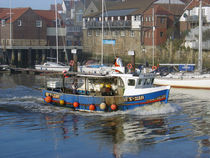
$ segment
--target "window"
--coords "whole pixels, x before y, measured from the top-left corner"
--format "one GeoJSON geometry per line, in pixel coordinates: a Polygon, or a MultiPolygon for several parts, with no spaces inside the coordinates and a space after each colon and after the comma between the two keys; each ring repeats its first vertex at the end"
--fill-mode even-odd
{"type": "Polygon", "coordinates": [[[121,31],[121,36],[125,36],[125,31],[121,31]]]}
{"type": "Polygon", "coordinates": [[[100,34],[100,30],[96,30],[96,36],[99,36],[100,34]]]}
{"type": "Polygon", "coordinates": [[[147,17],[145,17],[145,22],[147,22],[147,17]]]}
{"type": "Polygon", "coordinates": [[[36,27],[42,27],[42,21],[40,20],[36,20],[36,27]]]}
{"type": "Polygon", "coordinates": [[[149,15],[148,19],[149,23],[151,21],[151,17],[149,15]]]}
{"type": "Polygon", "coordinates": [[[1,21],[1,25],[4,26],[5,26],[6,22],[3,18],[1,21]]]}
{"type": "Polygon", "coordinates": [[[20,20],[16,21],[18,22],[18,26],[22,26],[22,21],[20,20]]]}
{"type": "Polygon", "coordinates": [[[104,30],[104,35],[108,35],[108,31],[106,30],[104,30]]]}
{"type": "Polygon", "coordinates": [[[134,31],[130,31],[130,37],[134,37],[134,31]]]}
{"type": "Polygon", "coordinates": [[[92,31],[90,30],[87,31],[88,36],[92,36],[92,31]]]}
{"type": "Polygon", "coordinates": [[[113,36],[117,36],[117,32],[115,31],[112,32],[113,36]]]}
{"type": "Polygon", "coordinates": [[[163,32],[160,32],[160,37],[163,37],[163,32]]]}
{"type": "Polygon", "coordinates": [[[135,86],[135,80],[131,79],[128,79],[128,86],[135,86]]]}
{"type": "Polygon", "coordinates": [[[164,24],[165,22],[165,18],[161,18],[160,21],[161,24],[164,24]]]}
{"type": "Polygon", "coordinates": [[[142,81],[140,78],[138,81],[138,85],[141,85],[142,81]]]}
{"type": "Polygon", "coordinates": [[[152,85],[154,81],[154,78],[153,78],[149,81],[151,81],[150,84],[152,85]]]}

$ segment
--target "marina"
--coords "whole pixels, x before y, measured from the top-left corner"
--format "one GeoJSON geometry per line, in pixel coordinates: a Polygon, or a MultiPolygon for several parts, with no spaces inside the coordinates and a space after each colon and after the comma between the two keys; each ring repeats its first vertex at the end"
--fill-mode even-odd
{"type": "Polygon", "coordinates": [[[87,158],[178,158],[210,158],[210,153],[210,64],[210,0],[204,0],[52,0],[26,0],[0,1],[0,152],[0,157],[5,158],[87,158]]]}
{"type": "Polygon", "coordinates": [[[43,155],[50,158],[55,157],[86,157],[87,155],[94,158],[103,157],[168,157],[175,158],[178,154],[181,157],[200,157],[205,158],[209,157],[210,151],[209,126],[210,113],[209,104],[209,90],[171,89],[169,100],[167,104],[156,104],[151,106],[138,108],[134,110],[100,114],[76,112],[66,108],[49,106],[44,104],[39,91],[37,88],[44,83],[44,76],[23,74],[15,74],[9,75],[4,73],[0,75],[0,130],[1,132],[0,141],[5,143],[0,144],[2,157],[43,157],[43,155]],[[163,148],[168,151],[163,153],[163,148]]]}

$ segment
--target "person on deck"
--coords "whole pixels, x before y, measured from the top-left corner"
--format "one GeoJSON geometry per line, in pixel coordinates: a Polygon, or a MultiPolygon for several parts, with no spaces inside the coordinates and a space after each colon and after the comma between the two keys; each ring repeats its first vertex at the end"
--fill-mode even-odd
{"type": "Polygon", "coordinates": [[[121,58],[120,58],[117,56],[116,55],[115,62],[115,66],[118,67],[122,67],[123,66],[121,58]]]}

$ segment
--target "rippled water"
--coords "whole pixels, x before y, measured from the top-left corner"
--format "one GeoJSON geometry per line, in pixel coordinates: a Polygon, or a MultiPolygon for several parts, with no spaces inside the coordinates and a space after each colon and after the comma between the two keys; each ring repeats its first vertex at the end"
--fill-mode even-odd
{"type": "Polygon", "coordinates": [[[76,112],[70,110],[66,108],[46,106],[43,102],[40,91],[36,89],[43,85],[44,76],[38,76],[18,74],[14,75],[0,74],[0,157],[5,158],[22,158],[26,157],[35,158],[65,158],[76,157],[107,158],[114,157],[133,158],[137,157],[150,158],[185,158],[200,157],[205,158],[210,157],[210,91],[196,90],[172,89],[168,104],[155,104],[147,107],[143,107],[127,112],[119,112],[99,114],[76,112]]]}

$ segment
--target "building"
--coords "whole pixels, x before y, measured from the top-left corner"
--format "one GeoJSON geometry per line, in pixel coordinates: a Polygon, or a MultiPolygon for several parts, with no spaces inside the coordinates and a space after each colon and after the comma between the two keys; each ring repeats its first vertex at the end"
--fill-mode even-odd
{"type": "Polygon", "coordinates": [[[62,4],[63,11],[65,24],[66,28],[66,44],[69,46],[81,46],[82,44],[82,18],[84,11],[84,4],[82,1],[68,0],[64,0],[62,4]]]}
{"type": "MultiPolygon", "coordinates": [[[[199,1],[195,0],[192,0],[184,9],[184,11],[181,17],[180,18],[180,31],[183,32],[189,30],[198,26],[199,24],[199,1]]],[[[210,24],[210,1],[208,0],[203,0],[202,3],[202,17],[203,25],[206,26],[210,24]]]]}
{"type": "MultiPolygon", "coordinates": [[[[157,47],[166,42],[169,28],[175,28],[179,29],[179,23],[176,23],[181,15],[182,14],[181,9],[183,9],[185,5],[183,2],[176,0],[171,0],[169,4],[162,0],[157,1],[155,0],[129,0],[121,2],[115,2],[115,5],[108,7],[106,5],[107,11],[105,8],[104,15],[104,23],[103,50],[105,56],[114,56],[118,55],[123,56],[127,59],[128,51],[134,51],[136,54],[136,56],[141,58],[144,56],[143,52],[145,48],[149,51],[146,52],[151,52],[153,46],[157,47]],[[154,7],[154,13],[152,12],[154,7]],[[154,38],[154,44],[153,41],[153,36],[154,38]]],[[[101,29],[102,27],[102,18],[101,9],[97,12],[98,8],[94,7],[93,2],[91,2],[85,13],[90,13],[85,15],[84,14],[83,25],[83,52],[90,54],[92,53],[97,56],[100,56],[101,52],[101,48],[102,42],[100,42],[102,37],[101,29]]],[[[174,30],[171,36],[174,38],[175,30],[174,30]]]]}
{"type": "Polygon", "coordinates": [[[51,10],[33,10],[30,8],[11,8],[11,13],[9,8],[0,8],[0,48],[4,55],[7,59],[7,64],[12,64],[18,66],[27,66],[27,65],[31,66],[35,64],[35,63],[39,63],[43,62],[46,58],[46,56],[55,57],[55,51],[58,43],[59,47],[59,51],[63,52],[65,43],[65,36],[66,34],[64,26],[58,13],[57,20],[58,25],[56,30],[56,20],[55,11],[51,10]],[[56,39],[59,39],[57,44],[56,39]]]}
{"type": "MultiPolygon", "coordinates": [[[[30,8],[13,8],[11,14],[11,21],[10,18],[10,9],[8,8],[3,8],[5,9],[0,9],[0,15],[1,23],[0,28],[1,34],[0,32],[1,45],[5,47],[6,46],[54,46],[56,45],[55,41],[56,37],[55,22],[56,24],[55,16],[55,12],[50,10],[33,10],[30,8]]],[[[59,42],[60,40],[59,45],[63,45],[62,39],[63,37],[65,42],[65,31],[60,17],[58,13],[58,36],[60,37],[59,42]]]]}
{"type": "MultiPolygon", "coordinates": [[[[199,23],[199,8],[200,2],[195,0],[193,0],[185,7],[184,12],[180,18],[180,28],[181,32],[188,32],[185,38],[185,45],[186,49],[188,47],[194,49],[198,49],[199,33],[199,27],[198,29],[199,23]]],[[[210,1],[208,0],[203,0],[202,3],[202,27],[203,37],[202,48],[205,50],[210,50],[210,37],[209,39],[210,33],[210,1]]]]}
{"type": "Polygon", "coordinates": [[[12,9],[11,16],[11,20],[10,17],[10,9],[8,8],[2,8],[0,12],[0,21],[1,19],[0,32],[1,46],[5,48],[7,46],[43,46],[47,45],[47,25],[46,23],[41,16],[37,15],[31,8],[16,8],[12,9]]]}

